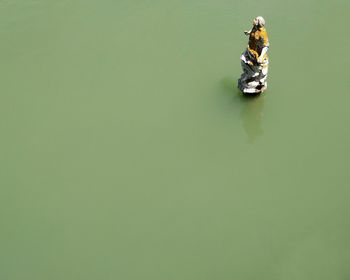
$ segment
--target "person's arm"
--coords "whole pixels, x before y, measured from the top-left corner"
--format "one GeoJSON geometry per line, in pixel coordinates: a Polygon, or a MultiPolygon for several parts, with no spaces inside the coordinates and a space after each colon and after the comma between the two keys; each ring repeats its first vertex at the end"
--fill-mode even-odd
{"type": "Polygon", "coordinates": [[[257,60],[258,63],[262,63],[267,52],[269,47],[269,42],[268,37],[266,31],[265,31],[261,37],[263,41],[263,50],[262,48],[261,53],[257,60]]]}
{"type": "Polygon", "coordinates": [[[260,55],[257,60],[258,63],[262,63],[265,56],[268,50],[269,46],[265,46],[262,50],[260,55]]]}
{"type": "Polygon", "coordinates": [[[244,33],[247,37],[251,32],[251,30],[247,30],[249,31],[244,31],[244,33]]]}

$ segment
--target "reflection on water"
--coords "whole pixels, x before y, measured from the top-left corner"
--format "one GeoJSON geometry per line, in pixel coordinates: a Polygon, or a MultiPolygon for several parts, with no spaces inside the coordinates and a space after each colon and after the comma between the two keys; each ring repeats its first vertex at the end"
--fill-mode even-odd
{"type": "Polygon", "coordinates": [[[257,140],[257,138],[261,137],[263,133],[262,120],[263,116],[264,100],[264,95],[254,97],[248,97],[242,96],[243,105],[241,113],[241,117],[243,122],[243,126],[248,138],[248,142],[252,144],[257,140]]]}
{"type": "Polygon", "coordinates": [[[221,80],[221,88],[220,92],[222,103],[222,108],[227,108],[228,112],[238,112],[239,116],[243,123],[243,128],[247,136],[248,143],[253,144],[257,139],[263,135],[263,127],[262,123],[264,104],[265,95],[266,93],[259,96],[246,96],[241,93],[238,89],[236,80],[233,80],[232,77],[226,77],[221,80]]]}

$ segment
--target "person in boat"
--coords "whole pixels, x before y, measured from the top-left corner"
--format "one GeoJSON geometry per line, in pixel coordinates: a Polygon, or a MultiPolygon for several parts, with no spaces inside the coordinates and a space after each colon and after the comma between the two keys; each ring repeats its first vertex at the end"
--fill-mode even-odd
{"type": "Polygon", "coordinates": [[[250,94],[258,94],[266,90],[267,86],[267,78],[269,59],[267,54],[269,47],[269,41],[267,32],[265,26],[265,21],[263,17],[259,16],[253,20],[253,25],[252,29],[248,31],[244,31],[245,35],[249,36],[248,46],[244,52],[241,56],[241,64],[243,72],[238,82],[238,87],[243,93],[250,94]]]}

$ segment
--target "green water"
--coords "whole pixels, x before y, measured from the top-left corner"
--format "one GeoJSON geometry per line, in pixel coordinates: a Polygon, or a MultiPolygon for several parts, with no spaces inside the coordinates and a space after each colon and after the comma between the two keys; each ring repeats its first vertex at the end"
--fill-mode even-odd
{"type": "Polygon", "coordinates": [[[312,0],[220,1],[180,1],[2,0],[0,4],[1,65],[0,100],[1,157],[0,166],[0,280],[75,280],[79,279],[158,280],[273,280],[350,279],[350,242],[349,101],[349,72],[348,0],[320,1],[312,0]],[[265,17],[270,38],[269,90],[260,98],[244,99],[235,88],[241,71],[239,58],[248,42],[242,31],[251,27],[252,20],[257,14],[265,17]]]}

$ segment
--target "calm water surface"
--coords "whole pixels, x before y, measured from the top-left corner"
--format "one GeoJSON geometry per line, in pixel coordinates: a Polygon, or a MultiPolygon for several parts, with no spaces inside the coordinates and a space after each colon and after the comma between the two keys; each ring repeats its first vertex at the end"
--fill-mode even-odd
{"type": "Polygon", "coordinates": [[[0,280],[94,280],[98,279],[143,280],[233,280],[248,279],[271,280],[350,279],[350,242],[349,101],[348,70],[349,66],[347,21],[350,2],[345,0],[243,1],[181,1],[11,0],[1,0],[0,5],[1,64],[0,125],[1,130],[0,193],[0,280]],[[243,98],[236,89],[236,82],[241,72],[239,58],[248,41],[242,31],[249,28],[256,15],[265,16],[271,43],[270,54],[269,90],[260,98],[243,98]]]}

